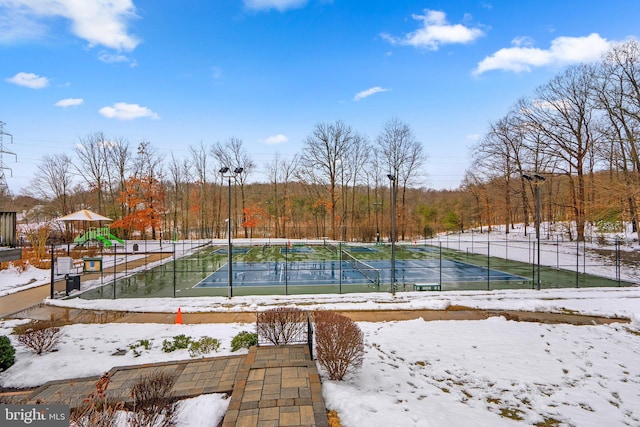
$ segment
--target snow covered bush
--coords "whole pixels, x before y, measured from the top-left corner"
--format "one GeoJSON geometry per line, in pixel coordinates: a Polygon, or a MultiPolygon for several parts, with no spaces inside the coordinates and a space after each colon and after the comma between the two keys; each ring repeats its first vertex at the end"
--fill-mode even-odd
{"type": "Polygon", "coordinates": [[[314,313],[315,336],[317,360],[326,371],[331,380],[342,380],[347,374],[356,370],[362,365],[364,354],[364,342],[363,333],[355,322],[345,316],[329,311],[319,311],[314,313]]]}
{"type": "Polygon", "coordinates": [[[38,321],[25,325],[17,326],[14,330],[18,337],[18,342],[39,355],[46,352],[54,351],[62,335],[62,330],[56,322],[48,321],[38,321]]]}
{"type": "Polygon", "coordinates": [[[13,365],[15,360],[15,350],[13,347],[9,338],[5,336],[0,336],[0,371],[4,371],[13,365]]]}
{"type": "Polygon", "coordinates": [[[278,307],[273,309],[258,313],[257,318],[257,324],[258,336],[275,345],[284,345],[297,342],[297,343],[306,341],[308,312],[297,308],[278,307]]]}

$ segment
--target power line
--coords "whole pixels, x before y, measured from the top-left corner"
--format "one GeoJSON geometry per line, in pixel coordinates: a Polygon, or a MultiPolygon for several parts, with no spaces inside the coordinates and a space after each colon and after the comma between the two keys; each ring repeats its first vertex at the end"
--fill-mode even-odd
{"type": "Polygon", "coordinates": [[[18,156],[14,153],[6,150],[5,151],[3,143],[3,138],[5,135],[10,137],[12,144],[13,142],[13,136],[10,134],[4,131],[4,127],[5,123],[0,120],[0,193],[8,193],[8,186],[4,170],[9,170],[12,177],[12,169],[4,165],[3,156],[5,154],[10,154],[16,156],[16,161],[18,156]]]}

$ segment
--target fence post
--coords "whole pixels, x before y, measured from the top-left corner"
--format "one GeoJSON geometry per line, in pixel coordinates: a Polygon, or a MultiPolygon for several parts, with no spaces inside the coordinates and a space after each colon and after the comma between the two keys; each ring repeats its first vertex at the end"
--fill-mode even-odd
{"type": "Polygon", "coordinates": [[[621,285],[621,255],[620,240],[616,238],[616,278],[618,283],[618,287],[622,286],[621,285]]]}
{"type": "Polygon", "coordinates": [[[338,250],[339,276],[339,294],[343,293],[342,292],[342,242],[338,242],[338,250]]]}
{"type": "Polygon", "coordinates": [[[533,245],[533,255],[534,259],[531,265],[532,265],[532,275],[533,279],[532,284],[532,289],[535,289],[536,279],[536,266],[535,261],[536,247],[536,243],[534,240],[533,245]]]}
{"type": "Polygon", "coordinates": [[[259,326],[259,312],[256,312],[256,332],[258,336],[258,338],[256,343],[256,347],[259,347],[260,345],[259,332],[260,331],[259,326]]]}
{"type": "MultiPolygon", "coordinates": [[[[113,298],[115,301],[116,297],[116,285],[117,271],[116,267],[117,261],[117,245],[114,244],[113,247],[114,251],[113,260],[114,265],[113,268],[113,276],[114,274],[113,283],[113,298]]],[[[102,271],[105,268],[101,268],[102,271]]]]}
{"type": "Polygon", "coordinates": [[[576,288],[579,288],[579,242],[576,237],[576,288]]]}
{"type": "MultiPolygon", "coordinates": [[[[490,291],[490,241],[491,240],[487,240],[487,290],[490,291]]],[[[489,239],[489,235],[486,237],[489,239]]]]}
{"type": "Polygon", "coordinates": [[[288,245],[289,244],[285,243],[285,267],[284,271],[285,279],[285,295],[288,295],[288,245]]]}
{"type": "Polygon", "coordinates": [[[583,240],[583,274],[586,274],[586,238],[584,242],[583,240]]]}
{"type": "Polygon", "coordinates": [[[313,349],[313,327],[311,319],[311,315],[310,312],[307,312],[307,320],[308,324],[307,335],[307,339],[310,355],[311,360],[314,360],[313,349]]]}
{"type": "Polygon", "coordinates": [[[55,280],[54,282],[55,272],[55,247],[52,243],[51,248],[51,254],[50,275],[50,299],[54,299],[54,286],[55,280]]]}

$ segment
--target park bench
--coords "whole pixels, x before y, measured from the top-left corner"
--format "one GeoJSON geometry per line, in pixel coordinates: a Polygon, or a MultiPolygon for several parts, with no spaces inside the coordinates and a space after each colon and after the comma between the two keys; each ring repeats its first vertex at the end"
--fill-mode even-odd
{"type": "Polygon", "coordinates": [[[438,283],[415,283],[413,286],[414,291],[440,291],[442,286],[438,283]]]}

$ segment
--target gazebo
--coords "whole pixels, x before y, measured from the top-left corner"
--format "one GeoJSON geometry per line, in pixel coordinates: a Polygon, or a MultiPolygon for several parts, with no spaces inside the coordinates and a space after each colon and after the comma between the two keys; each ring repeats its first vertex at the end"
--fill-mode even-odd
{"type": "MultiPolygon", "coordinates": [[[[110,240],[116,240],[120,242],[122,241],[110,233],[109,227],[90,227],[88,231],[84,225],[83,232],[74,238],[74,243],[79,244],[83,244],[90,240],[99,240],[104,242],[106,246],[110,246],[110,240]]],[[[112,219],[101,215],[87,209],[83,209],[73,213],[57,218],[57,221],[68,222],[81,222],[84,224],[87,222],[103,222],[112,221],[112,219]]]]}

